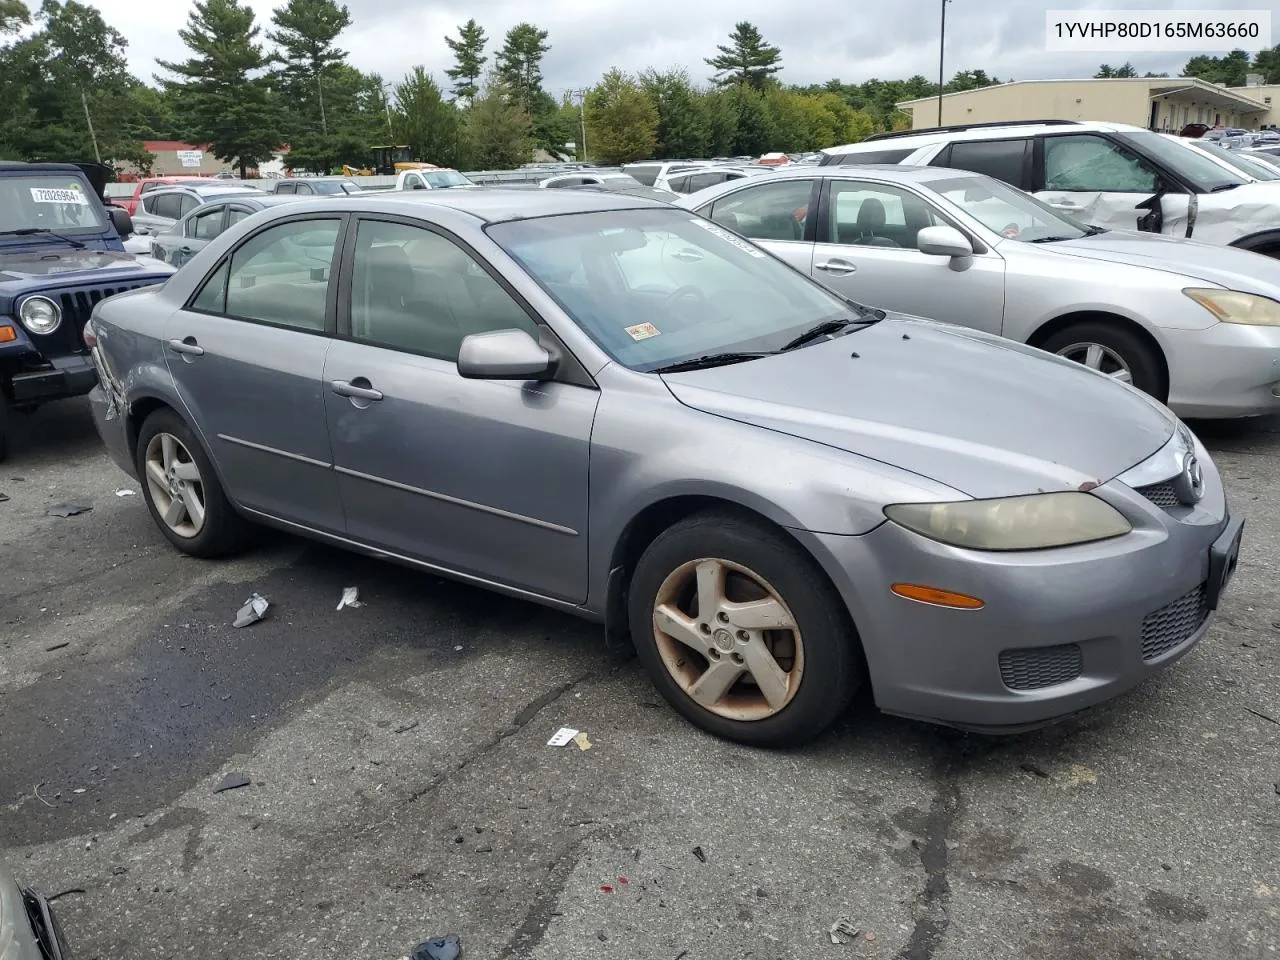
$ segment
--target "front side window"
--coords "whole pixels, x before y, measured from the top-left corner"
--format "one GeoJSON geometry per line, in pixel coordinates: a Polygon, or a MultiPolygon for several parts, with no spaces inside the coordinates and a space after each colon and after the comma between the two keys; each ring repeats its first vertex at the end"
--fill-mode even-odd
{"type": "Polygon", "coordinates": [[[951,179],[931,181],[928,187],[992,231],[1007,238],[1027,242],[1045,242],[1051,240],[1077,239],[1089,234],[1089,228],[1032,197],[993,178],[979,177],[958,177],[951,179]]]}
{"type": "Polygon", "coordinates": [[[1105,138],[1092,135],[1047,136],[1044,141],[1045,191],[1153,193],[1156,188],[1157,177],[1155,169],[1140,157],[1105,138]]]}
{"type": "Polygon", "coordinates": [[[322,331],[325,327],[327,292],[332,278],[335,249],[341,225],[340,219],[296,221],[278,225],[255,235],[241,245],[232,255],[226,288],[224,312],[231,316],[305,330],[322,331]]]}
{"type": "Polygon", "coordinates": [[[723,227],[674,208],[643,209],[523,219],[491,225],[487,231],[612,359],[634,370],[648,371],[691,358],[720,352],[775,350],[820,321],[857,312],[850,304],[723,227]]]}
{"type": "Polygon", "coordinates": [[[0,178],[0,235],[16,230],[45,229],[60,233],[70,231],[102,231],[105,227],[98,203],[78,175],[38,174],[0,178]]]}
{"type": "Polygon", "coordinates": [[[187,236],[206,241],[216,238],[221,232],[225,208],[221,205],[193,216],[187,221],[187,236]]]}
{"type": "MultiPolygon", "coordinates": [[[[799,241],[803,239],[813,181],[806,179],[789,179],[749,187],[720,198],[710,205],[709,214],[711,219],[745,236],[760,240],[799,241]]],[[[707,216],[709,209],[705,207],[698,211],[707,216]]]]}
{"type": "Polygon", "coordinates": [[[351,336],[359,341],[455,361],[463,338],[472,334],[512,328],[522,329],[536,337],[537,326],[515,300],[469,253],[447,238],[423,228],[364,219],[358,227],[351,286],[351,336]]]}
{"type": "Polygon", "coordinates": [[[832,181],[828,231],[829,242],[850,245],[910,249],[917,249],[917,234],[921,229],[941,223],[927,203],[909,191],[885,184],[850,181],[832,181]]]}

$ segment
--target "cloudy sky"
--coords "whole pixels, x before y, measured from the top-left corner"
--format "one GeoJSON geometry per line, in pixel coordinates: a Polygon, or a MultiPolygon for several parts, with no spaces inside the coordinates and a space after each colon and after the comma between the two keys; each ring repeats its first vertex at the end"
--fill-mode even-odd
{"type": "MultiPolygon", "coordinates": [[[[785,80],[794,83],[820,82],[837,76],[846,81],[905,78],[913,74],[937,75],[939,0],[703,0],[547,0],[535,5],[514,0],[346,0],[354,24],[341,40],[354,65],[395,80],[414,64],[423,64],[439,78],[452,61],[442,37],[473,16],[491,36],[490,52],[500,44],[501,35],[519,20],[530,19],[549,32],[550,51],[544,63],[545,87],[553,93],[590,84],[613,65],[627,70],[682,65],[699,81],[710,73],[703,63],[739,19],[754,22],[768,41],[782,48],[785,80]]],[[[983,69],[1005,80],[1093,75],[1099,63],[1132,61],[1139,71],[1176,72],[1191,54],[1049,54],[1044,51],[1046,9],[1278,9],[1275,0],[1120,0],[951,0],[947,16],[947,77],[961,69],[983,69]]],[[[150,81],[156,58],[181,59],[184,49],[176,34],[192,7],[190,0],[88,0],[128,39],[131,68],[150,81]]],[[[248,0],[263,23],[282,0],[248,0]]]]}

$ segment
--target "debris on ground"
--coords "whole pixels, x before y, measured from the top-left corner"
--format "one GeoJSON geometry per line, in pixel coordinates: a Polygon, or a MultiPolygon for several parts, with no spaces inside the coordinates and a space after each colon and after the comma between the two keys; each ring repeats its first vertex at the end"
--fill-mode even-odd
{"type": "Polygon", "coordinates": [[[614,887],[610,884],[604,884],[600,886],[600,890],[602,893],[611,894],[614,892],[614,887]]]}
{"type": "Polygon", "coordinates": [[[243,628],[264,619],[269,607],[269,601],[255,592],[246,601],[238,613],[233,625],[238,628],[243,628]]]}
{"type": "Polygon", "coordinates": [[[46,647],[46,652],[53,652],[69,646],[71,642],[59,642],[46,647]]]}
{"type": "Polygon", "coordinates": [[[115,491],[115,495],[120,498],[132,497],[136,495],[136,491],[128,488],[122,488],[115,491]]]}
{"type": "Polygon", "coordinates": [[[410,955],[409,960],[456,960],[461,954],[461,945],[458,936],[449,935],[426,941],[416,946],[410,955]]]}
{"type": "Polygon", "coordinates": [[[0,502],[5,502],[10,499],[8,495],[0,491],[0,502]]]}
{"type": "Polygon", "coordinates": [[[700,862],[705,864],[707,861],[707,857],[701,846],[697,846],[693,848],[692,853],[700,862]]]}
{"type": "Polygon", "coordinates": [[[582,751],[586,751],[591,749],[592,745],[585,732],[580,731],[573,736],[573,742],[577,744],[582,751]]]}
{"type": "Polygon", "coordinates": [[[555,747],[562,747],[573,741],[579,733],[577,729],[566,727],[562,727],[554,734],[548,742],[546,746],[555,747]]]}
{"type": "Polygon", "coordinates": [[[1274,724],[1280,725],[1280,721],[1266,714],[1249,708],[1245,708],[1247,712],[1258,718],[1271,723],[1274,724]]]}
{"type": "Polygon", "coordinates": [[[856,938],[860,935],[861,931],[855,927],[850,919],[841,917],[829,929],[830,942],[835,945],[843,945],[856,938]]]}
{"type": "Polygon", "coordinates": [[[354,608],[358,608],[364,605],[358,598],[359,595],[358,588],[353,586],[344,588],[341,599],[336,609],[339,611],[347,607],[354,608]]]}
{"type": "Polygon", "coordinates": [[[46,515],[54,517],[65,518],[73,517],[90,511],[93,509],[91,505],[80,504],[76,503],[63,503],[51,507],[46,511],[46,515]]]}
{"type": "Polygon", "coordinates": [[[419,726],[419,721],[412,721],[395,729],[395,734],[402,734],[411,731],[419,726]]]}
{"type": "Polygon", "coordinates": [[[1050,778],[1050,774],[1035,763],[1028,762],[1020,763],[1020,769],[1025,772],[1040,778],[1050,778]]]}
{"type": "Polygon", "coordinates": [[[221,782],[213,789],[214,794],[250,786],[251,780],[247,775],[237,772],[232,772],[225,775],[221,782]]]}

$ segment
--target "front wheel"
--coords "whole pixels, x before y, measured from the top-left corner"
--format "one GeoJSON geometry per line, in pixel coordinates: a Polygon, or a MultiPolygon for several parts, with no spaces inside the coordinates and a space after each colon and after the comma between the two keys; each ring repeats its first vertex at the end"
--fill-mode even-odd
{"type": "Polygon", "coordinates": [[[1163,402],[1167,397],[1160,361],[1154,349],[1140,337],[1124,327],[1098,321],[1087,321],[1073,324],[1052,335],[1040,345],[1042,349],[1101,372],[1119,381],[1130,384],[1163,402]]]}
{"type": "Polygon", "coordinates": [[[657,688],[678,712],[698,726],[721,737],[756,746],[781,747],[798,745],[818,735],[846,708],[861,684],[863,673],[859,644],[844,606],[818,566],[798,545],[762,524],[727,512],[697,515],[665,531],[644,551],[632,579],[629,597],[629,622],[636,650],[657,688]]]}

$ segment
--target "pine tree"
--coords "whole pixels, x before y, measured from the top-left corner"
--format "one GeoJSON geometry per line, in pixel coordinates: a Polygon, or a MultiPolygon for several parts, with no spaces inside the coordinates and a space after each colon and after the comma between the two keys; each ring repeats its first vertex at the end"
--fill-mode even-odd
{"type": "Polygon", "coordinates": [[[721,86],[747,85],[759,89],[781,69],[781,49],[765,43],[757,27],[749,22],[744,21],[736,24],[730,36],[730,44],[717,46],[718,55],[704,61],[716,71],[714,82],[721,86]]]}
{"type": "Polygon", "coordinates": [[[345,62],[346,52],[336,47],[336,38],[352,23],[348,9],[334,0],[289,0],[284,6],[275,10],[272,21],[276,28],[266,35],[280,49],[274,60],[282,66],[276,77],[279,87],[289,102],[297,106],[309,106],[322,134],[328,137],[329,125],[325,104],[325,81],[328,68],[345,62]]]}
{"type": "Polygon", "coordinates": [[[445,42],[455,55],[455,66],[446,70],[446,74],[453,82],[451,92],[456,99],[464,100],[469,104],[478,93],[478,84],[488,57],[483,53],[487,38],[484,30],[473,17],[459,28],[459,38],[446,37],[445,42]]]}
{"type": "Polygon", "coordinates": [[[536,112],[542,92],[541,61],[550,48],[546,41],[549,33],[529,23],[519,23],[506,34],[504,45],[496,59],[497,79],[515,103],[531,116],[536,112]]]}

